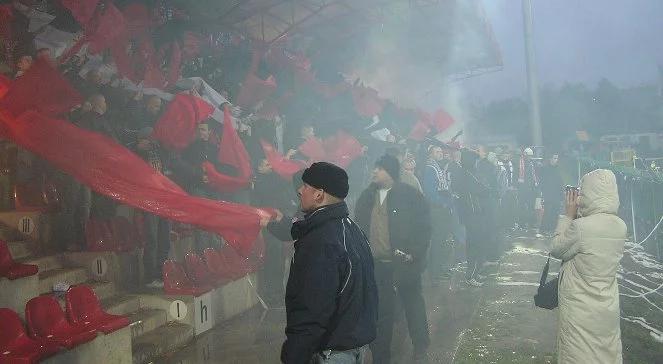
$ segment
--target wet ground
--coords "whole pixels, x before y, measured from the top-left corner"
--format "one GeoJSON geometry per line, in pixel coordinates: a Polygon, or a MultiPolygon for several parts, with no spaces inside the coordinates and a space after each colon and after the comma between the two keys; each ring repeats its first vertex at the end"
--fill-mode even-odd
{"type": "MultiPolygon", "coordinates": [[[[450,281],[434,286],[426,278],[424,288],[431,333],[430,363],[556,363],[555,350],[557,312],[535,308],[533,301],[541,270],[545,262],[548,242],[542,239],[514,238],[498,266],[489,268],[486,284],[480,288],[471,288],[465,285],[462,272],[458,270],[450,281]]],[[[622,331],[625,363],[663,363],[663,266],[631,243],[623,260],[620,275],[620,288],[622,295],[622,331]]],[[[283,307],[272,307],[267,310],[257,307],[242,316],[227,322],[198,337],[192,345],[162,358],[157,363],[179,364],[192,363],[278,363],[281,344],[284,338],[285,312],[283,307]]],[[[399,323],[395,328],[392,350],[395,363],[411,363],[411,346],[402,314],[399,323]]],[[[551,266],[552,278],[559,267],[559,262],[552,262],[551,266]]]]}

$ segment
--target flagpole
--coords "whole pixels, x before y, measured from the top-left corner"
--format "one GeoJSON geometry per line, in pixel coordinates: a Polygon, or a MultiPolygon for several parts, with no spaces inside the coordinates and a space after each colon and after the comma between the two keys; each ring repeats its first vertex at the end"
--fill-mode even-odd
{"type": "Polygon", "coordinates": [[[542,130],[540,116],[538,81],[536,76],[534,48],[532,38],[532,7],[531,0],[522,0],[522,4],[524,28],[524,34],[526,58],[526,66],[528,86],[529,104],[529,112],[531,139],[533,146],[542,146],[542,130]]]}

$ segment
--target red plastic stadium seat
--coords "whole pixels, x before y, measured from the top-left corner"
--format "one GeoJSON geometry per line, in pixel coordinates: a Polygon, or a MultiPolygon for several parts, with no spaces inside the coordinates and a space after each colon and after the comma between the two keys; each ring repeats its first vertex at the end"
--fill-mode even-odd
{"type": "Polygon", "coordinates": [[[133,250],[136,247],[141,245],[139,236],[135,226],[131,223],[123,216],[118,216],[110,219],[110,227],[114,242],[114,251],[119,252],[125,252],[133,250]]]}
{"type": "Polygon", "coordinates": [[[34,297],[26,305],[26,319],[29,332],[31,337],[42,339],[47,342],[68,348],[70,349],[80,344],[93,340],[97,334],[95,329],[69,323],[66,318],[64,313],[57,301],[52,295],[34,297]]]}
{"type": "Polygon", "coordinates": [[[198,296],[210,291],[213,288],[209,286],[195,286],[194,282],[187,276],[182,265],[172,260],[168,260],[164,262],[162,274],[164,285],[164,292],[169,295],[189,295],[198,296]]]}
{"type": "Polygon", "coordinates": [[[127,326],[131,323],[127,317],[119,315],[113,315],[103,311],[96,295],[90,287],[85,285],[79,285],[70,288],[66,294],[66,303],[67,317],[71,323],[95,329],[106,334],[127,326]]]}
{"type": "Polygon", "coordinates": [[[114,244],[112,233],[108,222],[104,220],[91,219],[87,221],[85,229],[85,234],[87,246],[87,250],[96,252],[103,251],[112,251],[114,244]]]}
{"type": "Polygon", "coordinates": [[[240,277],[240,272],[244,271],[237,263],[237,261],[233,261],[223,254],[220,254],[218,250],[211,248],[206,248],[203,252],[208,269],[218,283],[226,283],[234,280],[240,277]]]}
{"type": "Polygon", "coordinates": [[[36,363],[40,360],[51,356],[59,351],[59,347],[56,345],[29,338],[26,334],[23,326],[17,313],[7,308],[0,308],[0,318],[3,328],[0,332],[0,363],[22,363],[36,363]]]}
{"type": "Polygon", "coordinates": [[[6,242],[0,240],[0,275],[8,278],[12,280],[19,278],[35,275],[38,271],[38,266],[26,264],[16,263],[13,259],[10,252],[6,242]]]}
{"type": "Polygon", "coordinates": [[[188,252],[185,257],[185,263],[186,271],[193,282],[197,286],[206,286],[214,285],[215,279],[203,260],[199,255],[194,252],[188,252]]]}

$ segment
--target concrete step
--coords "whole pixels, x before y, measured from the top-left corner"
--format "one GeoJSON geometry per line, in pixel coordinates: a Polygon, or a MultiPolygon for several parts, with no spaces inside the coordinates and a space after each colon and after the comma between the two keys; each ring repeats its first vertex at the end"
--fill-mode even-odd
{"type": "Polygon", "coordinates": [[[133,363],[138,364],[147,363],[156,358],[168,352],[174,351],[190,342],[193,338],[193,334],[194,330],[192,326],[184,324],[172,322],[162,326],[146,334],[138,336],[132,341],[133,363]]]}
{"type": "Polygon", "coordinates": [[[140,310],[140,297],[133,295],[125,295],[121,294],[113,296],[101,301],[102,306],[106,312],[117,315],[126,315],[136,311],[140,310]]]}
{"type": "Polygon", "coordinates": [[[32,255],[31,247],[31,243],[27,241],[9,241],[7,244],[13,259],[17,260],[29,257],[32,255]]]}
{"type": "Polygon", "coordinates": [[[39,293],[43,294],[52,292],[53,285],[58,282],[64,282],[70,285],[75,285],[83,283],[88,280],[88,273],[86,268],[60,268],[58,269],[48,270],[39,273],[39,293]]]}
{"type": "Polygon", "coordinates": [[[63,268],[63,266],[59,255],[47,255],[49,256],[33,257],[28,257],[17,260],[20,263],[37,265],[40,272],[44,272],[50,270],[58,269],[63,268]]]}
{"type": "Polygon", "coordinates": [[[154,309],[142,309],[126,315],[131,322],[131,329],[132,339],[149,333],[166,324],[168,319],[166,310],[154,309]]]}
{"type": "Polygon", "coordinates": [[[103,302],[103,301],[112,297],[116,295],[117,291],[114,283],[109,281],[104,281],[100,282],[96,281],[89,281],[84,283],[92,288],[100,301],[103,302]]]}

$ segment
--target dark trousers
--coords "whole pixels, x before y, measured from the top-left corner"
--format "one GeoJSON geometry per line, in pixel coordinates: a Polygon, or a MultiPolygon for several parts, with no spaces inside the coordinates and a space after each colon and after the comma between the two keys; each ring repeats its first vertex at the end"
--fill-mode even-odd
{"type": "Polygon", "coordinates": [[[163,264],[168,258],[170,247],[170,225],[169,221],[152,214],[145,213],[145,220],[146,244],[143,255],[143,262],[145,273],[145,280],[148,282],[162,278],[162,268],[163,264]]]}
{"type": "Polygon", "coordinates": [[[453,266],[455,258],[453,241],[451,239],[454,229],[451,212],[449,208],[437,206],[431,206],[431,213],[432,228],[431,241],[431,245],[429,257],[430,259],[428,267],[431,279],[436,280],[440,278],[444,273],[448,273],[453,266]]]}
{"type": "Polygon", "coordinates": [[[536,223],[535,224],[536,219],[534,207],[535,201],[537,196],[535,191],[532,187],[524,186],[520,186],[518,192],[518,223],[521,228],[531,228],[535,227],[536,223]]]}
{"type": "Polygon", "coordinates": [[[430,343],[425,304],[422,292],[421,275],[406,278],[395,272],[394,263],[387,263],[376,261],[374,271],[378,293],[378,310],[377,337],[370,345],[374,364],[381,363],[389,364],[391,360],[391,347],[395,318],[396,296],[398,295],[404,311],[410,336],[415,353],[426,351],[430,343]]]}
{"type": "Polygon", "coordinates": [[[544,198],[544,204],[545,202],[543,219],[542,226],[542,230],[548,232],[553,232],[556,226],[557,220],[560,213],[561,207],[561,202],[558,196],[554,197],[550,196],[544,198]]]}
{"type": "Polygon", "coordinates": [[[468,266],[466,272],[466,279],[474,278],[475,276],[480,270],[485,260],[485,256],[486,252],[485,247],[487,243],[486,240],[485,227],[483,219],[478,215],[471,218],[471,221],[466,226],[467,231],[466,246],[466,253],[468,266]]]}

